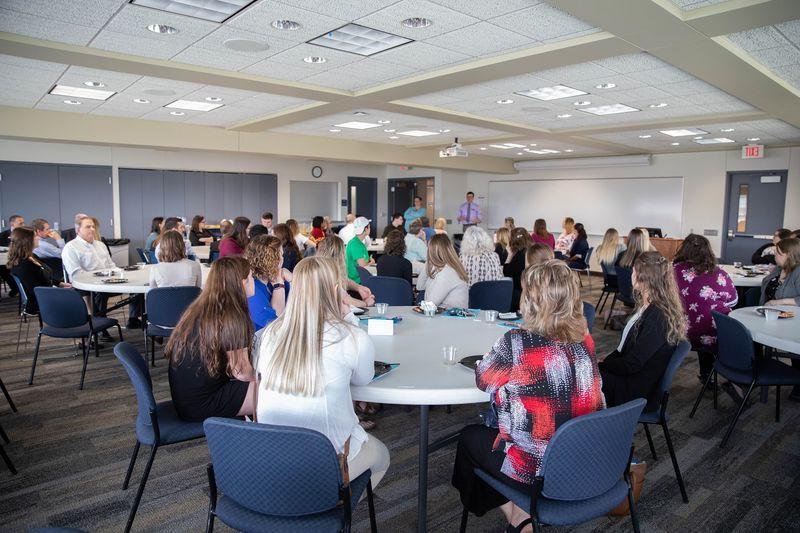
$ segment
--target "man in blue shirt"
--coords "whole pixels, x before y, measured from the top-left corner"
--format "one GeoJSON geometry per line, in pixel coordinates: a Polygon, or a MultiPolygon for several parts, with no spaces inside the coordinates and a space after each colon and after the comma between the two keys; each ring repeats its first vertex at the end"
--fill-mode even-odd
{"type": "Polygon", "coordinates": [[[462,203],[459,208],[457,220],[462,223],[462,228],[464,232],[468,227],[482,223],[480,206],[474,202],[474,193],[471,191],[466,194],[466,202],[462,203]]]}
{"type": "Polygon", "coordinates": [[[40,258],[61,258],[62,251],[65,245],[65,241],[55,230],[51,230],[49,221],[39,218],[32,221],[32,224],[36,234],[39,238],[39,246],[34,249],[34,254],[40,258]]]}
{"type": "Polygon", "coordinates": [[[413,206],[408,208],[403,215],[405,220],[405,228],[407,233],[410,228],[411,223],[415,220],[421,217],[426,216],[426,210],[423,206],[423,199],[419,196],[415,196],[413,200],[413,206]]]}

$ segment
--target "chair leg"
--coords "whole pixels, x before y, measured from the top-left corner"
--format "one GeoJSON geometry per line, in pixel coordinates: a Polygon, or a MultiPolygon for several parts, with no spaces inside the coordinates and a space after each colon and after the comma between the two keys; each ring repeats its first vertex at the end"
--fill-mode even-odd
{"type": "MultiPolygon", "coordinates": [[[[88,339],[81,338],[81,344],[83,352],[83,363],[80,382],[79,390],[83,390],[85,375],[89,357],[89,346],[88,339]]],[[[95,335],[95,347],[97,342],[95,335]]]]}
{"type": "Polygon", "coordinates": [[[640,533],[640,529],[639,525],[638,514],[632,488],[629,483],[628,498],[630,511],[630,515],[633,529],[635,533],[640,533]]]}
{"type": "Polygon", "coordinates": [[[158,446],[154,445],[151,450],[151,453],[141,479],[128,519],[125,529],[125,533],[129,533],[136,515],[147,480],[155,457],[158,446]]]}
{"type": "Polygon", "coordinates": [[[99,357],[99,335],[95,333],[93,336],[94,341],[95,353],[95,357],[99,357]]]}
{"type": "Polygon", "coordinates": [[[714,410],[718,410],[718,385],[719,387],[718,378],[718,374],[715,369],[713,372],[713,406],[714,410]]]}
{"type": "Polygon", "coordinates": [[[704,394],[706,389],[709,382],[716,373],[712,371],[708,376],[703,384],[703,385],[699,392],[693,407],[690,413],[689,418],[693,418],[694,415],[704,394]]]}
{"type": "Polygon", "coordinates": [[[17,475],[17,470],[6,453],[2,445],[0,445],[0,456],[3,460],[9,470],[13,475],[17,475]]]}
{"type": "Polygon", "coordinates": [[[122,490],[127,490],[129,483],[139,451],[140,447],[140,443],[137,439],[129,464],[125,478],[123,483],[122,490]]]}
{"type": "Polygon", "coordinates": [[[24,315],[20,315],[18,327],[18,338],[16,347],[16,351],[15,353],[19,354],[19,348],[21,340],[21,334],[22,326],[24,315]]]}
{"type": "Polygon", "coordinates": [[[673,444],[666,421],[662,419],[662,427],[668,449],[675,473],[684,504],[689,502],[683,479],[679,467],[673,444]]]}
{"type": "Polygon", "coordinates": [[[0,427],[0,440],[7,444],[11,442],[8,436],[5,432],[1,425],[0,427]]]}
{"type": "Polygon", "coordinates": [[[118,324],[117,323],[116,327],[118,331],[118,335],[120,340],[120,342],[124,342],[121,326],[118,324]]]}
{"type": "Polygon", "coordinates": [[[607,318],[606,318],[603,329],[607,329],[609,323],[611,318],[612,318],[614,307],[617,300],[617,294],[615,293],[613,297],[612,301],[607,318]]]}
{"type": "Polygon", "coordinates": [[[33,358],[30,376],[29,378],[28,385],[32,385],[35,371],[36,364],[39,352],[42,334],[41,331],[38,335],[33,358]]]}
{"type": "Polygon", "coordinates": [[[367,486],[367,493],[368,505],[370,524],[371,533],[377,533],[377,526],[375,513],[372,484],[369,480],[367,486]]]}
{"type": "Polygon", "coordinates": [[[603,298],[606,294],[605,288],[601,290],[600,298],[599,296],[596,306],[595,304],[598,313],[602,311],[601,304],[603,298]]]}
{"type": "Polygon", "coordinates": [[[752,381],[738,409],[736,414],[733,419],[723,439],[720,444],[720,448],[724,448],[727,443],[730,436],[740,416],[743,411],[746,404],[755,386],[755,381],[752,381]]]}
{"type": "Polygon", "coordinates": [[[206,533],[213,533],[215,515],[209,510],[207,518],[206,533]]]}
{"type": "Polygon", "coordinates": [[[150,340],[151,360],[151,367],[155,367],[155,337],[150,336],[150,340]]]}
{"type": "Polygon", "coordinates": [[[468,509],[465,507],[463,507],[460,526],[459,531],[461,533],[465,533],[467,525],[469,513],[468,509]]]}
{"type": "Polygon", "coordinates": [[[780,422],[780,400],[781,388],[780,386],[776,386],[776,405],[775,422],[780,422]]]}
{"type": "Polygon", "coordinates": [[[12,412],[17,412],[17,409],[7,389],[2,380],[1,378],[0,381],[0,389],[8,402],[12,412]]]}
{"type": "Polygon", "coordinates": [[[651,453],[652,456],[654,460],[657,460],[657,455],[649,428],[649,424],[643,424],[645,432],[651,453]]]}

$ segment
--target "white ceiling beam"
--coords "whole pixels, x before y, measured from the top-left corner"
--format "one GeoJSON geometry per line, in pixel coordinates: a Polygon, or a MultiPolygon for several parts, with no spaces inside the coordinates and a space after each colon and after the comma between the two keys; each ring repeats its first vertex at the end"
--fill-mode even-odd
{"type": "Polygon", "coordinates": [[[721,3],[691,11],[683,15],[683,20],[689,25],[705,35],[712,37],[734,33],[760,27],[776,24],[800,18],[800,2],[796,0],[731,0],[721,3]]]}

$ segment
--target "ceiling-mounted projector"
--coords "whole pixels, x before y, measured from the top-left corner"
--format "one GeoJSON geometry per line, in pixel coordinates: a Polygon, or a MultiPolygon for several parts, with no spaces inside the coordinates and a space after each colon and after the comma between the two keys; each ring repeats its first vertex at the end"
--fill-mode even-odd
{"type": "Polygon", "coordinates": [[[455,138],[454,143],[450,145],[439,151],[439,158],[458,157],[468,157],[469,153],[458,141],[458,138],[455,138]]]}

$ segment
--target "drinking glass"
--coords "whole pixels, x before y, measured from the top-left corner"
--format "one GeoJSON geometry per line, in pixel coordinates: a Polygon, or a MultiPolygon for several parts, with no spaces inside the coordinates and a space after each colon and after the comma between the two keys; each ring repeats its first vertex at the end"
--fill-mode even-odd
{"type": "Polygon", "coordinates": [[[490,323],[494,323],[497,319],[498,313],[496,310],[485,310],[484,313],[484,317],[486,322],[490,323]]]}
{"type": "Polygon", "coordinates": [[[443,346],[443,361],[445,365],[453,365],[457,363],[457,350],[455,346],[443,346]]]}
{"type": "Polygon", "coordinates": [[[764,314],[766,321],[773,321],[778,320],[780,312],[780,310],[778,309],[774,309],[766,308],[768,309],[764,309],[764,314]]]}
{"type": "Polygon", "coordinates": [[[378,316],[382,317],[386,314],[388,307],[388,303],[376,303],[375,305],[378,316]]]}

